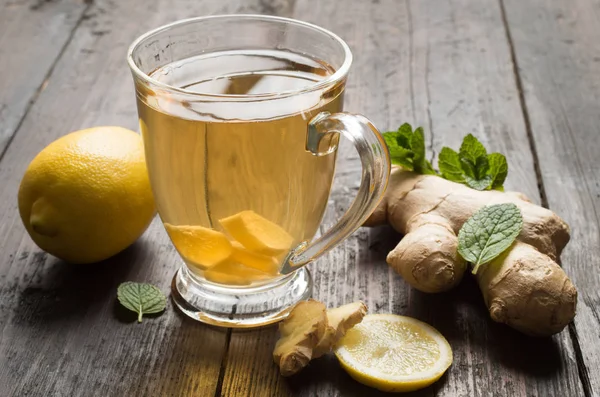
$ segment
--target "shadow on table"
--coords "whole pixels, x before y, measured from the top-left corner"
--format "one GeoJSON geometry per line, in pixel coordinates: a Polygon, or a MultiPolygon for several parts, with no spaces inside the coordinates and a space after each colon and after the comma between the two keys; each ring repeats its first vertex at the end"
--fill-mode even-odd
{"type": "Polygon", "coordinates": [[[103,306],[110,297],[116,295],[116,289],[119,283],[123,281],[132,270],[137,254],[144,249],[145,241],[140,239],[126,250],[107,260],[95,264],[77,265],[69,264],[59,260],[47,261],[48,255],[42,252],[36,253],[35,262],[28,265],[33,267],[31,276],[26,274],[19,282],[4,288],[4,292],[15,294],[16,299],[14,312],[15,316],[14,321],[49,324],[83,316],[94,305],[103,306]]]}
{"type": "Polygon", "coordinates": [[[455,353],[455,365],[457,361],[456,354],[471,354],[470,362],[474,365],[486,365],[493,366],[493,363],[499,363],[506,367],[538,377],[550,377],[561,370],[563,361],[557,339],[552,337],[536,338],[525,335],[503,324],[494,322],[490,317],[476,281],[467,274],[461,284],[455,289],[447,293],[434,295],[422,293],[413,289],[411,290],[410,307],[408,315],[413,316],[429,323],[438,329],[449,341],[455,353]]]}
{"type": "MultiPolygon", "coordinates": [[[[324,393],[319,395],[338,395],[346,397],[380,397],[395,395],[388,393],[379,391],[370,387],[361,384],[354,380],[342,369],[334,355],[330,354],[310,363],[310,365],[297,375],[285,380],[288,386],[291,395],[299,394],[303,394],[307,388],[324,393]]],[[[446,374],[438,382],[424,389],[410,393],[403,393],[404,396],[417,397],[433,396],[438,389],[446,382],[446,374]]]]}
{"type": "Polygon", "coordinates": [[[139,376],[140,393],[128,395],[153,396],[213,396],[227,352],[226,345],[229,331],[225,328],[213,327],[191,319],[176,308],[170,298],[167,311],[163,317],[171,317],[167,320],[161,319],[165,327],[165,335],[160,346],[153,349],[158,349],[156,356],[160,358],[161,373],[165,375],[150,381],[143,376],[139,376]]]}

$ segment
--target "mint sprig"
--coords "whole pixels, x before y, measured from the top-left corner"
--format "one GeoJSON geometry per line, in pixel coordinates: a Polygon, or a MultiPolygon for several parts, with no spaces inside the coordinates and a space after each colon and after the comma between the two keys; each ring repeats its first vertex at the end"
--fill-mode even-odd
{"type": "Polygon", "coordinates": [[[499,153],[492,153],[486,157],[488,157],[489,165],[489,174],[492,178],[492,182],[491,189],[498,190],[503,190],[503,184],[507,176],[508,172],[508,164],[505,156],[499,153]]]}
{"type": "Polygon", "coordinates": [[[388,147],[392,164],[401,166],[406,169],[412,171],[422,174],[436,174],[430,162],[426,159],[425,152],[425,142],[423,129],[420,127],[414,130],[410,124],[406,123],[399,127],[398,131],[391,131],[383,134],[384,139],[388,147]]]}
{"type": "Polygon", "coordinates": [[[490,262],[511,246],[521,231],[523,224],[523,219],[519,209],[515,204],[509,203],[483,207],[464,223],[458,234],[458,252],[464,259],[473,264],[472,274],[476,274],[481,265],[486,264],[490,262]]]}
{"type": "Polygon", "coordinates": [[[508,171],[508,165],[505,156],[499,153],[492,153],[488,155],[485,147],[471,133],[465,137],[458,153],[448,147],[444,147],[440,153],[438,164],[442,177],[452,181],[465,184],[470,187],[477,190],[488,190],[492,189],[503,190],[503,184],[506,178],[508,171]]]}
{"type": "Polygon", "coordinates": [[[138,322],[142,323],[142,316],[145,314],[150,314],[159,313],[165,310],[166,306],[166,298],[159,288],[151,284],[131,282],[125,282],[120,284],[117,291],[117,297],[120,303],[126,308],[134,312],[138,313],[138,322]]]}
{"type": "MultiPolygon", "coordinates": [[[[448,180],[466,185],[477,190],[504,190],[503,185],[508,173],[508,165],[505,155],[498,153],[488,154],[484,145],[471,133],[465,136],[458,152],[448,147],[443,147],[438,158],[439,176],[448,180]]],[[[392,164],[400,166],[407,170],[422,174],[438,175],[426,157],[424,133],[421,127],[414,130],[410,124],[406,123],[399,127],[397,131],[390,131],[383,134],[384,139],[389,151],[392,164]]]]}

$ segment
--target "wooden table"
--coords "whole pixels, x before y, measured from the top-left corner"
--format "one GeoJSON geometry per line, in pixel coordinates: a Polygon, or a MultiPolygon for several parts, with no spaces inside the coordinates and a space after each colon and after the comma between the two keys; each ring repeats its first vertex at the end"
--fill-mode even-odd
{"type": "MultiPolygon", "coordinates": [[[[454,292],[430,296],[411,289],[385,263],[385,255],[400,238],[388,228],[362,229],[312,267],[315,283],[314,296],[332,306],[362,298],[373,312],[391,312],[417,317],[440,329],[453,346],[455,363],[439,382],[414,396],[600,396],[600,162],[600,3],[596,0],[172,0],[0,0],[0,396],[375,396],[380,394],[355,382],[341,370],[334,357],[320,358],[295,378],[283,379],[270,359],[276,327],[243,333],[217,329],[189,320],[169,305],[165,314],[138,324],[123,317],[115,302],[116,285],[127,280],[153,282],[167,292],[178,258],[157,220],[133,247],[98,266],[69,266],[37,249],[26,233],[17,213],[17,188],[22,175],[35,154],[54,139],[73,130],[96,125],[119,125],[137,130],[133,88],[124,53],[132,39],[151,28],[182,18],[219,13],[263,13],[292,17],[319,24],[341,35],[353,49],[356,61],[348,84],[346,109],[368,115],[382,130],[395,128],[405,121],[426,127],[431,151],[446,145],[457,147],[464,134],[474,132],[489,148],[506,154],[511,168],[507,188],[519,190],[563,216],[572,227],[572,240],[563,255],[563,266],[579,289],[578,316],[568,329],[549,339],[531,339],[490,320],[474,282],[468,278],[454,292]]],[[[323,227],[331,225],[348,206],[358,185],[360,165],[352,149],[344,147],[340,154],[337,179],[323,227]]]]}

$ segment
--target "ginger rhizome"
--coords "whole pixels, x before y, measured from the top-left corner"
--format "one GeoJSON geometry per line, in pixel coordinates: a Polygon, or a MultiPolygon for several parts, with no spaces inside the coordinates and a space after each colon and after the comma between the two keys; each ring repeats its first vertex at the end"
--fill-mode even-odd
{"type": "Polygon", "coordinates": [[[569,240],[569,228],[563,220],[551,211],[533,203],[520,193],[494,191],[480,191],[431,175],[420,175],[398,168],[393,171],[385,197],[364,225],[371,226],[387,223],[405,236],[387,256],[387,263],[411,285],[421,291],[432,293],[449,290],[460,282],[467,267],[466,261],[458,254],[458,233],[463,224],[480,208],[491,204],[513,203],[520,209],[523,219],[523,227],[515,243],[498,257],[480,268],[475,276],[493,320],[510,326],[529,335],[544,336],[559,332],[574,318],[577,296],[577,291],[562,269],[557,263],[561,252],[569,240]]]}
{"type": "Polygon", "coordinates": [[[280,338],[277,342],[273,354],[274,361],[278,365],[283,376],[290,376],[296,373],[306,366],[312,359],[320,357],[329,352],[335,344],[350,328],[359,323],[366,314],[367,308],[363,302],[356,302],[327,310],[322,302],[311,299],[306,301],[301,301],[294,307],[288,316],[279,326],[280,338]]]}
{"type": "Polygon", "coordinates": [[[279,267],[283,257],[289,250],[293,244],[293,237],[286,232],[283,228],[252,211],[247,210],[219,220],[221,226],[224,232],[197,225],[175,225],[165,222],[166,229],[174,245],[190,266],[202,271],[205,278],[210,281],[219,284],[243,286],[273,278],[279,274],[279,267]]]}

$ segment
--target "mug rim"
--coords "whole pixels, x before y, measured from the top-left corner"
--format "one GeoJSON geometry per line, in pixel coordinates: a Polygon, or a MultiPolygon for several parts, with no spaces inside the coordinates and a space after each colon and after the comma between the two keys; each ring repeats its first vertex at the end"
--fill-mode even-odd
{"type": "Polygon", "coordinates": [[[135,39],[128,49],[127,54],[127,62],[134,76],[140,79],[146,84],[150,84],[166,90],[198,98],[214,98],[222,101],[227,100],[259,100],[278,99],[315,91],[334,85],[347,76],[352,63],[352,53],[346,42],[333,32],[311,23],[290,18],[275,16],[255,14],[221,14],[216,15],[196,17],[178,20],[158,27],[148,31],[135,39]],[[324,34],[335,40],[342,48],[344,52],[344,60],[342,64],[334,73],[319,81],[304,88],[270,93],[256,94],[216,94],[197,92],[188,90],[160,82],[143,71],[138,67],[133,59],[133,53],[142,42],[175,26],[197,23],[217,19],[239,19],[283,22],[284,23],[312,29],[324,34]]]}

